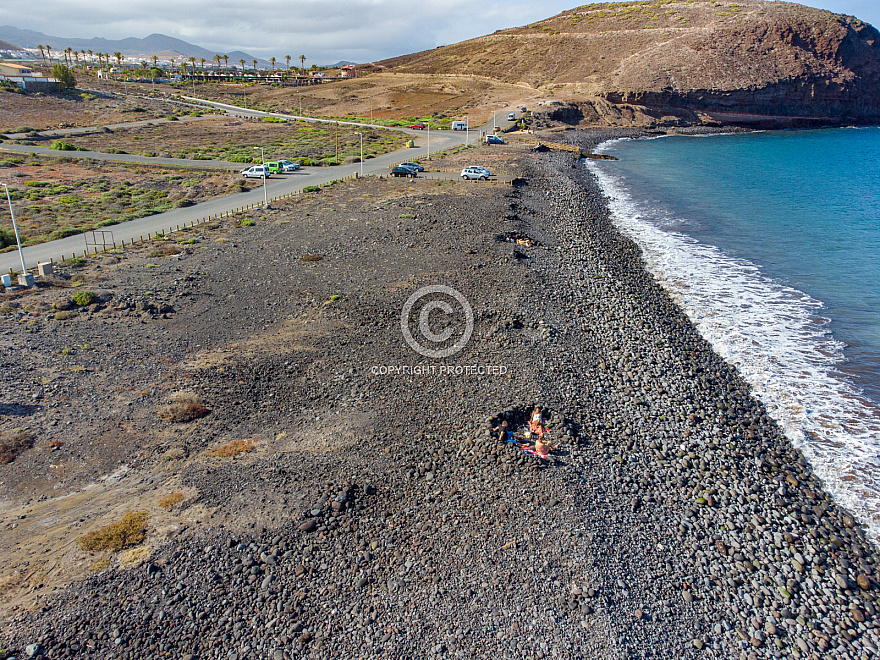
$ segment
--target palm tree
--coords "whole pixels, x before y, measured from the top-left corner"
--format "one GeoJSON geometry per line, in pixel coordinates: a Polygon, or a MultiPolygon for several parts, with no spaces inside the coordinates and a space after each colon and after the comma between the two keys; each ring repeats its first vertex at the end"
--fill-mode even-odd
{"type": "Polygon", "coordinates": [[[215,54],[213,58],[217,65],[217,66],[218,72],[220,67],[220,62],[222,58],[222,56],[218,54],[215,54]]]}
{"type": "Polygon", "coordinates": [[[89,49],[88,51],[89,57],[90,62],[93,56],[93,50],[89,49]]]}
{"type": "Polygon", "coordinates": [[[254,71],[256,74],[257,66],[257,61],[255,58],[252,62],[254,67],[254,71]]]}
{"type": "Polygon", "coordinates": [[[304,67],[304,63],[306,59],[307,58],[303,55],[300,55],[299,58],[301,61],[301,68],[303,71],[304,72],[305,71],[304,67]]]}
{"type": "Polygon", "coordinates": [[[45,64],[45,59],[44,46],[42,45],[38,45],[38,49],[40,50],[41,56],[45,64]]]}
{"type": "Polygon", "coordinates": [[[276,60],[276,59],[274,56],[270,58],[271,68],[273,74],[274,72],[274,68],[276,60]]]}
{"type": "Polygon", "coordinates": [[[225,54],[221,56],[224,61],[224,65],[226,70],[227,75],[228,73],[228,62],[229,56],[225,54]]]}
{"type": "Polygon", "coordinates": [[[154,68],[157,68],[158,55],[152,55],[153,65],[154,68]]]}
{"type": "Polygon", "coordinates": [[[49,45],[45,45],[44,47],[46,50],[49,63],[51,63],[51,46],[49,45]]]}
{"type": "Polygon", "coordinates": [[[192,55],[188,60],[191,66],[191,72],[194,80],[195,74],[195,66],[196,58],[192,55]]]}
{"type": "Polygon", "coordinates": [[[83,57],[84,63],[82,64],[85,64],[85,57],[86,51],[82,49],[79,52],[79,54],[83,57]]]}
{"type": "Polygon", "coordinates": [[[117,63],[121,69],[122,63],[122,56],[121,52],[117,51],[112,55],[117,59],[117,63]]]}
{"type": "Polygon", "coordinates": [[[200,57],[200,62],[202,74],[204,75],[204,65],[206,61],[206,59],[202,57],[201,59],[200,57]]]}
{"type": "Polygon", "coordinates": [[[240,62],[241,70],[242,74],[244,74],[244,70],[245,64],[246,63],[244,59],[240,59],[239,62],[240,62]]]}
{"type": "Polygon", "coordinates": [[[287,65],[287,69],[289,72],[290,68],[290,60],[292,59],[290,55],[285,55],[285,57],[287,65]]]}

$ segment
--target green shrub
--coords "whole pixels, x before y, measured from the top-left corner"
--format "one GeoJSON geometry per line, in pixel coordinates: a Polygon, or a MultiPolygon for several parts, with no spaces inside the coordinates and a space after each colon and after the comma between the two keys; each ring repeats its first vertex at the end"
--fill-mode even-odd
{"type": "Polygon", "coordinates": [[[13,231],[5,228],[0,228],[0,249],[15,245],[17,244],[15,235],[13,231]]]}
{"type": "Polygon", "coordinates": [[[246,227],[249,226],[253,226],[255,225],[255,221],[251,218],[246,218],[241,221],[241,225],[246,227]]]}
{"type": "Polygon", "coordinates": [[[57,63],[52,66],[52,77],[58,81],[58,85],[61,90],[71,90],[75,88],[76,84],[76,80],[70,68],[60,63],[57,63]]]}
{"type": "Polygon", "coordinates": [[[51,143],[50,148],[55,150],[66,151],[86,151],[86,149],[82,148],[61,140],[56,140],[51,143]]]}
{"type": "Polygon", "coordinates": [[[303,193],[317,192],[320,190],[319,186],[315,185],[308,185],[310,186],[305,186],[303,189],[303,193]]]}
{"type": "Polygon", "coordinates": [[[87,306],[92,304],[95,300],[95,296],[94,292],[86,290],[80,290],[75,293],[72,297],[74,303],[80,306],[87,306]]]}
{"type": "Polygon", "coordinates": [[[51,184],[49,182],[39,181],[28,181],[24,184],[28,187],[35,187],[33,188],[44,187],[48,186],[51,184]]]}

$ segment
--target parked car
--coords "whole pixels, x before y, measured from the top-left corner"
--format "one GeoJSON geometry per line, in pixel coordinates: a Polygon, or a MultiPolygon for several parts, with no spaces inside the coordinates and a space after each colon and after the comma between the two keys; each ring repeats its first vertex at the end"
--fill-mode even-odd
{"type": "Polygon", "coordinates": [[[300,164],[292,161],[286,160],[280,161],[282,168],[284,172],[291,172],[296,171],[300,168],[300,164]]]}
{"type": "Polygon", "coordinates": [[[488,169],[478,166],[472,166],[463,169],[461,172],[461,177],[466,180],[471,180],[475,179],[480,180],[486,180],[492,175],[488,169]]]}
{"type": "Polygon", "coordinates": [[[487,135],[485,142],[487,144],[505,144],[505,141],[500,136],[494,135],[487,135]]]}
{"type": "Polygon", "coordinates": [[[411,168],[398,165],[392,168],[390,172],[390,176],[399,177],[409,177],[416,178],[418,174],[417,170],[411,168]]]}
{"type": "Polygon", "coordinates": [[[247,178],[269,178],[269,173],[266,167],[262,165],[256,165],[241,171],[241,175],[247,178]]]}
{"type": "Polygon", "coordinates": [[[410,129],[421,130],[425,130],[427,126],[426,125],[425,123],[420,122],[409,126],[410,129]]]}
{"type": "Polygon", "coordinates": [[[417,172],[421,172],[425,170],[425,168],[417,163],[413,162],[404,162],[399,164],[401,166],[416,170],[417,172]]]}
{"type": "Polygon", "coordinates": [[[512,112],[508,114],[508,121],[516,121],[516,116],[514,112],[512,112]]]}
{"type": "Polygon", "coordinates": [[[270,161],[265,163],[266,167],[267,167],[270,174],[278,174],[282,173],[283,169],[282,165],[280,161],[270,161]]]}
{"type": "Polygon", "coordinates": [[[525,107],[521,107],[521,111],[522,113],[526,113],[527,112],[527,108],[525,107]]]}

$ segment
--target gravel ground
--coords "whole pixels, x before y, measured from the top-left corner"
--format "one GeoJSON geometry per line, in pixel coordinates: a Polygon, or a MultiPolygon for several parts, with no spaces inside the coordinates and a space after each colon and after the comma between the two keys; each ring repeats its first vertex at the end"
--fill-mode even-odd
{"type": "MultiPolygon", "coordinates": [[[[32,507],[49,503],[48,493],[74,489],[125,464],[131,471],[118,482],[149,476],[158,486],[126,504],[148,510],[173,481],[188,495],[171,523],[149,526],[150,557],[127,569],[110,556],[110,567],[8,612],[1,643],[19,657],[147,658],[876,658],[878,651],[878,555],[852,517],[835,505],[733,368],[723,363],[643,267],[638,248],[611,227],[603,196],[588,172],[560,153],[512,155],[525,179],[513,187],[361,180],[338,185],[259,216],[251,228],[224,223],[147,270],[145,254],[117,255],[86,275],[88,286],[102,285],[103,304],[59,324],[47,302],[65,294],[57,287],[38,293],[45,308],[21,298],[3,326],[4,430],[25,426],[66,444],[54,453],[36,446],[2,469],[2,486],[32,507]],[[452,286],[469,300],[475,317],[473,337],[460,353],[440,361],[416,355],[400,336],[400,311],[413,290],[430,283],[452,286]],[[504,418],[517,427],[536,403],[550,411],[557,451],[546,461],[493,440],[490,429],[504,418]],[[162,422],[155,411],[182,389],[201,397],[212,413],[187,425],[162,422]],[[255,449],[231,459],[208,456],[204,451],[237,439],[253,440],[255,449]],[[29,387],[14,387],[13,375],[33,364],[29,387]],[[44,476],[49,461],[68,466],[61,480],[44,476]],[[481,374],[454,373],[468,365],[492,367],[481,374]],[[61,356],[64,346],[104,346],[61,356]],[[405,364],[413,373],[382,372],[405,364]],[[62,370],[73,360],[86,371],[62,370]]],[[[616,134],[606,131],[573,136],[587,147],[616,134]]]]}

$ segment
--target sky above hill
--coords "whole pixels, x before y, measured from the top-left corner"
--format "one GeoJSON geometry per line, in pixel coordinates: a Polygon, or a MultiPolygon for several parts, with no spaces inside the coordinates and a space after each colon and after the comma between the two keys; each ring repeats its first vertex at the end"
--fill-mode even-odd
{"type": "MultiPolygon", "coordinates": [[[[0,4],[0,23],[62,37],[119,39],[159,33],[175,37],[220,53],[239,50],[267,59],[306,56],[306,64],[330,64],[342,60],[368,62],[445,45],[540,20],[579,5],[578,0],[506,0],[420,0],[416,2],[400,0],[288,0],[281,2],[255,4],[238,0],[132,0],[42,0],[35,6],[32,0],[3,0],[0,4]]],[[[880,0],[801,0],[801,4],[853,15],[880,28],[880,0]]]]}

